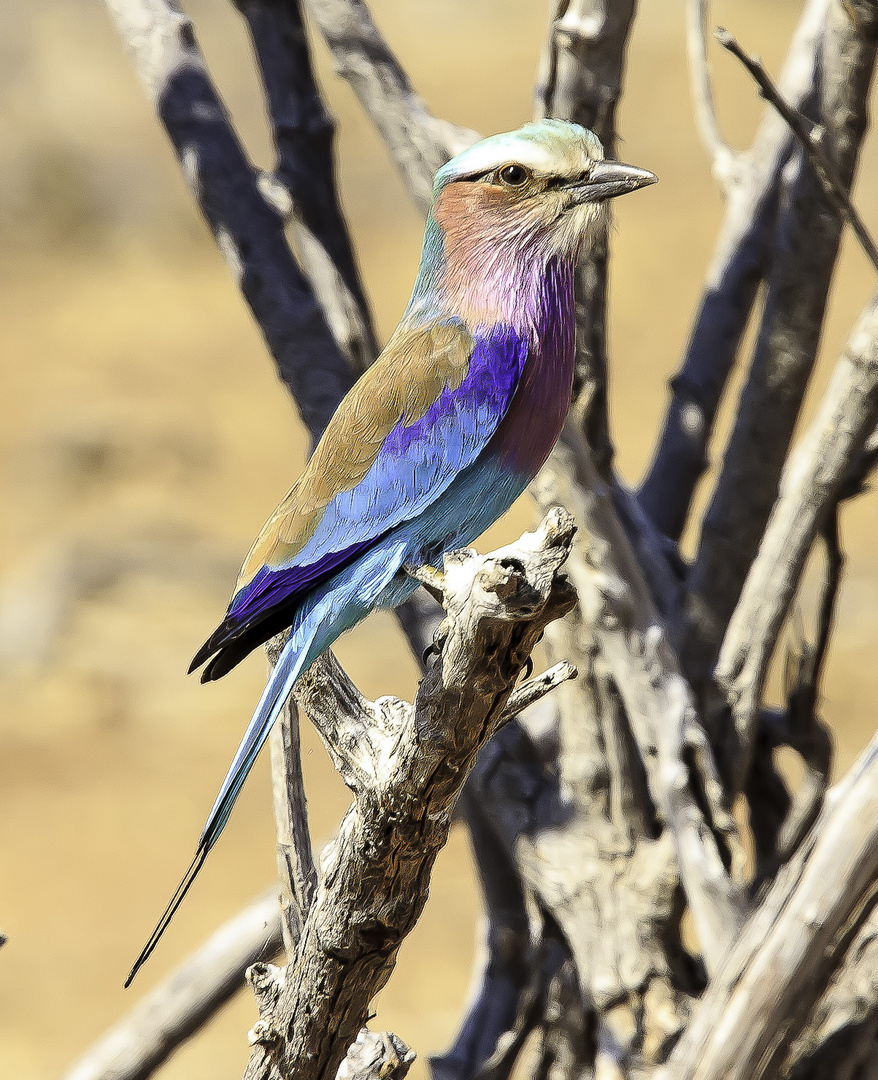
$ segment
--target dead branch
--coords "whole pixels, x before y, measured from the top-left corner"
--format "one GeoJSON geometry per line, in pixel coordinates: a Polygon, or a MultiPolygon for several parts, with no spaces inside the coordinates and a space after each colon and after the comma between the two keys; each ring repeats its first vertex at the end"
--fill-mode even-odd
{"type": "Polygon", "coordinates": [[[728,813],[695,705],[624,532],[614,512],[609,491],[598,481],[585,446],[569,425],[549,465],[541,475],[541,486],[533,488],[543,504],[557,501],[570,506],[582,525],[568,567],[586,621],[610,670],[636,740],[653,804],[673,835],[679,871],[709,971],[717,965],[734,936],[743,914],[743,895],[725,869],[717,838],[732,851],[736,877],[740,876],[742,859],[733,821],[728,813]],[[706,819],[694,795],[698,790],[708,813],[706,819]]]}
{"type": "MultiPolygon", "coordinates": [[[[615,157],[615,115],[622,88],[625,50],[635,10],[634,0],[559,0],[551,6],[547,38],[540,59],[535,92],[535,115],[569,119],[594,131],[601,140],[608,157],[615,157]]],[[[608,414],[608,360],[606,338],[607,280],[609,249],[606,224],[587,257],[578,264],[576,282],[577,308],[577,358],[574,379],[574,409],[591,445],[601,476],[611,475],[613,451],[608,414]]]]}
{"type": "Polygon", "coordinates": [[[732,951],[694,1011],[691,1021],[667,1065],[666,1076],[681,1080],[753,1080],[773,1076],[825,990],[854,933],[873,906],[878,885],[878,739],[874,739],[853,769],[828,797],[826,806],[800,853],[780,873],[767,896],[748,921],[732,951]]]}
{"type": "MultiPolygon", "coordinates": [[[[779,478],[815,359],[842,224],[825,198],[812,170],[800,160],[789,193],[789,201],[776,231],[774,256],[760,331],[719,480],[703,522],[697,556],[691,569],[682,651],[685,668],[699,686],[709,675],[776,497],[779,478]]],[[[830,6],[823,43],[818,111],[825,129],[825,146],[841,184],[850,187],[866,122],[866,109],[878,42],[878,9],[872,4],[848,4],[835,0],[830,6]]]]}
{"type": "MultiPolygon", "coordinates": [[[[288,700],[270,735],[272,793],[277,839],[277,857],[280,888],[280,903],[285,950],[288,960],[293,954],[316,892],[317,875],[312,856],[300,752],[298,713],[294,701],[288,700]]],[[[273,657],[276,662],[279,649],[273,657]]]]}
{"type": "MultiPolygon", "coordinates": [[[[707,450],[719,405],[760,285],[769,265],[772,236],[778,211],[780,177],[795,144],[788,127],[773,109],[767,109],[750,150],[738,155],[737,181],[727,192],[725,215],[707,273],[704,292],[680,369],[670,382],[672,396],[652,463],[637,498],[649,517],[666,536],[678,541],[685,526],[696,485],[707,466],[707,450]]],[[[785,98],[799,107],[814,91],[817,57],[829,0],[808,0],[793,38],[778,84],[785,98]]]]}
{"type": "Polygon", "coordinates": [[[390,697],[367,703],[328,655],[300,683],[296,700],[309,714],[355,800],[336,838],[321,856],[321,879],[292,963],[286,969],[273,1018],[265,1020],[246,1074],[249,1080],[278,1073],[286,1080],[331,1078],[366,1019],[370,1001],[390,975],[399,945],[416,921],[426,899],[430,869],[447,836],[453,803],[479,750],[495,731],[517,676],[546,623],[570,610],[575,600],[570,586],[556,574],[569,552],[573,531],[571,516],[558,509],[547,516],[539,530],[491,556],[479,557],[468,551],[446,555],[443,587],[446,618],[441,629],[441,654],[421,685],[414,708],[390,697]]]}
{"type": "Polygon", "coordinates": [[[687,46],[691,87],[695,116],[702,142],[711,158],[713,175],[720,184],[727,198],[732,187],[739,182],[740,161],[722,136],[714,102],[711,68],[708,56],[708,36],[709,0],[687,0],[687,46]]]}
{"type": "Polygon", "coordinates": [[[310,432],[320,434],[354,377],[334,340],[315,295],[291,253],[285,237],[282,217],[260,192],[255,171],[248,162],[207,71],[191,23],[174,0],[107,0],[107,5],[134,61],[137,72],[172,142],[187,181],[275,359],[282,379],[292,392],[310,432]]]}
{"type": "Polygon", "coordinates": [[[843,963],[831,980],[830,986],[809,1020],[808,1028],[792,1045],[783,1070],[795,1080],[818,1080],[822,1077],[859,1077],[870,1080],[874,1077],[878,1039],[878,909],[874,908],[855,935],[845,954],[843,963]]]}
{"type": "Polygon", "coordinates": [[[779,631],[799,583],[804,564],[820,525],[832,506],[854,460],[878,421],[878,296],[866,307],[839,361],[816,416],[785,469],[778,498],[772,513],[758,554],[749,573],[723,643],[715,676],[727,697],[732,711],[735,747],[729,758],[740,781],[748,768],[763,685],[779,631]]]}
{"type": "Polygon", "coordinates": [[[307,5],[335,60],[339,74],[348,81],[384,140],[416,203],[425,213],[430,205],[434,173],[452,156],[478,139],[475,134],[433,116],[412,87],[404,71],[374,22],[367,6],[360,0],[307,0],[307,5]]]}
{"type": "Polygon", "coordinates": [[[753,77],[760,89],[761,96],[773,105],[784,119],[803,148],[821,184],[824,194],[845,222],[851,227],[867,257],[878,271],[878,250],[858,212],[852,203],[845,188],[835,174],[833,163],[825,153],[817,131],[798,110],[790,106],[779,92],[759,59],[746,53],[734,37],[723,28],[718,28],[715,36],[720,44],[739,59],[753,77]]]}
{"type": "Polygon", "coordinates": [[[124,1019],[84,1053],[65,1075],[64,1080],[146,1080],[171,1054],[244,985],[244,970],[261,959],[275,955],[283,947],[276,888],[272,889],[214,933],[202,947],[141,1001],[124,1019]]]}
{"type": "Polygon", "coordinates": [[[277,0],[235,0],[249,29],[265,93],[276,157],[274,175],[260,177],[260,189],[284,217],[293,219],[303,265],[336,340],[353,371],[360,374],[379,352],[370,314],[345,219],[338,201],[334,172],[333,147],[335,126],[325,107],[315,81],[299,2],[282,3],[277,0]]]}

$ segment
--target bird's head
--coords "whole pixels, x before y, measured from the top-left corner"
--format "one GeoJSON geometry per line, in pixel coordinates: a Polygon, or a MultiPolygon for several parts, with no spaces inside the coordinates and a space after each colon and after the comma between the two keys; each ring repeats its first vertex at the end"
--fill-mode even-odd
{"type": "Polygon", "coordinates": [[[422,271],[422,287],[443,284],[445,294],[472,294],[473,283],[483,282],[490,292],[503,291],[503,281],[511,288],[522,273],[530,276],[553,259],[572,264],[595,233],[593,228],[609,199],[655,182],[657,178],[649,171],[605,159],[602,146],[595,134],[576,124],[561,120],[547,119],[478,142],[449,161],[436,175],[422,271]]]}
{"type": "Polygon", "coordinates": [[[546,119],[478,142],[452,159],[437,173],[434,186],[433,215],[448,240],[465,233],[471,237],[490,228],[498,242],[528,240],[560,254],[576,255],[590,236],[590,225],[600,217],[605,201],[657,181],[651,172],[604,158],[603,146],[594,134],[579,125],[562,120],[546,119]]]}

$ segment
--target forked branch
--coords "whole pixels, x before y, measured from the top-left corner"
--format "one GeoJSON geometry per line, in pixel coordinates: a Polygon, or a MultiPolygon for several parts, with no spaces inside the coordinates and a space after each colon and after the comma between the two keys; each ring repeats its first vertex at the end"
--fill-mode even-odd
{"type": "Polygon", "coordinates": [[[574,529],[570,515],[558,509],[548,515],[536,533],[526,535],[517,543],[483,558],[470,551],[446,554],[443,587],[446,618],[440,629],[440,654],[422,683],[414,707],[392,697],[366,702],[328,653],[300,682],[296,698],[311,718],[355,798],[335,840],[322,854],[320,882],[293,959],[282,976],[273,1015],[264,1016],[247,1073],[248,1080],[279,1075],[286,1080],[334,1080],[336,1070],[367,1019],[369,1003],[389,977],[401,942],[413,926],[425,902],[432,863],[447,837],[454,800],[478,753],[500,724],[517,677],[546,624],[570,610],[576,599],[570,584],[557,573],[569,554],[574,529]]]}
{"type": "Polygon", "coordinates": [[[878,250],[866,226],[852,202],[845,187],[839,180],[833,163],[826,153],[821,142],[821,129],[807,120],[802,113],[787,102],[774,84],[758,57],[747,54],[732,34],[723,28],[718,28],[715,33],[718,42],[741,61],[759,87],[761,96],[771,104],[783,118],[801,145],[818,178],[825,195],[839,214],[852,229],[861,247],[877,272],[878,270],[878,250]]]}

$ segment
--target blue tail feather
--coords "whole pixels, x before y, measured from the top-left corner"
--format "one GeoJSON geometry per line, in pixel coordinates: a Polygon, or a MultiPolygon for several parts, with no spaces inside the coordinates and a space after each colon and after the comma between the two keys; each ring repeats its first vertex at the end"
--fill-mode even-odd
{"type": "Polygon", "coordinates": [[[397,604],[414,590],[417,582],[395,579],[406,557],[410,542],[405,536],[399,536],[375,547],[328,582],[323,591],[308,598],[296,618],[288,640],[274,668],[221,787],[198,842],[194,858],[152,934],[134,964],[125,983],[126,988],[155,948],[226,824],[242,786],[297,679],[334,640],[375,608],[397,604]]]}

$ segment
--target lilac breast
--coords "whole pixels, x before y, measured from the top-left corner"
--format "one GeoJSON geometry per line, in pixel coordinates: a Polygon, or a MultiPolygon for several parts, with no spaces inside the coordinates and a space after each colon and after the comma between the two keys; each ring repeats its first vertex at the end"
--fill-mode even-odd
{"type": "Polygon", "coordinates": [[[531,339],[528,358],[516,394],[490,445],[490,450],[507,466],[530,477],[534,477],[548,457],[562,430],[570,404],[575,351],[575,317],[572,264],[552,262],[543,271],[539,280],[529,283],[533,291],[523,307],[532,313],[528,335],[531,339]]]}

